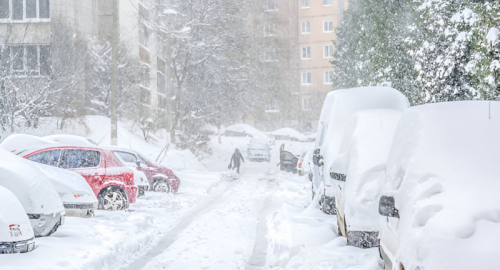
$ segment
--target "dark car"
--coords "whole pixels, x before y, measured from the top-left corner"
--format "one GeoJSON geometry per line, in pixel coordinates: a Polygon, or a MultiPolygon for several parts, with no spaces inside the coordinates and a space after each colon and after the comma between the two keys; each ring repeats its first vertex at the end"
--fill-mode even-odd
{"type": "Polygon", "coordinates": [[[150,185],[150,190],[158,192],[168,192],[177,193],[180,186],[180,180],[174,173],[171,169],[158,164],[150,160],[143,155],[131,149],[123,148],[110,147],[106,148],[114,152],[117,157],[129,166],[135,166],[140,171],[144,172],[147,178],[150,185]]]}
{"type": "Polygon", "coordinates": [[[280,170],[282,171],[291,172],[295,174],[297,173],[297,171],[298,157],[291,153],[291,152],[284,150],[284,144],[283,144],[280,149],[280,170]]]}

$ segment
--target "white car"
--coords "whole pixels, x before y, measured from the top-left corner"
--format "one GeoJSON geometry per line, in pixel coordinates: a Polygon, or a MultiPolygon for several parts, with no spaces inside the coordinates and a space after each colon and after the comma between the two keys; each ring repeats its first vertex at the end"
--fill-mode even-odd
{"type": "Polygon", "coordinates": [[[381,195],[379,211],[381,215],[380,244],[380,252],[385,264],[385,269],[430,270],[452,269],[456,270],[487,269],[500,269],[500,144],[500,102],[474,101],[463,101],[424,105],[410,108],[403,114],[397,129],[387,164],[387,172],[381,195]]]}
{"type": "Polygon", "coordinates": [[[378,236],[380,225],[378,207],[379,191],[384,181],[386,164],[395,131],[402,114],[399,110],[378,109],[361,111],[351,117],[343,135],[341,148],[338,155],[330,166],[330,176],[336,187],[336,193],[335,198],[337,210],[337,222],[339,230],[339,234],[347,238],[348,245],[364,248],[371,248],[379,245],[378,236]]]}
{"type": "MultiPolygon", "coordinates": [[[[51,166],[45,165],[36,161],[32,164],[38,167],[51,183],[59,195],[64,206],[66,214],[66,216],[81,217],[94,217],[98,206],[98,200],[88,183],[81,175],[71,171],[51,166]]],[[[34,157],[37,158],[43,158],[40,154],[34,157]]]]}
{"type": "Polygon", "coordinates": [[[30,220],[35,236],[38,237],[48,236],[55,232],[59,226],[64,225],[65,213],[63,204],[59,195],[51,183],[42,170],[32,162],[17,156],[5,150],[0,149],[0,186],[9,190],[16,196],[23,206],[30,220]]]}
{"type": "Polygon", "coordinates": [[[313,155],[313,193],[319,192],[319,201],[322,211],[328,214],[336,214],[335,197],[336,189],[332,179],[329,176],[329,166],[340,153],[342,136],[351,116],[360,111],[376,109],[390,109],[403,111],[409,107],[409,101],[400,91],[387,87],[363,87],[358,88],[331,91],[325,100],[318,125],[318,132],[313,155]]]}
{"type": "Polygon", "coordinates": [[[308,150],[303,152],[299,158],[297,166],[297,171],[300,176],[307,175],[308,175],[310,180],[312,181],[312,173],[311,169],[312,161],[312,150],[308,150]]]}
{"type": "Polygon", "coordinates": [[[14,194],[6,188],[0,186],[0,254],[21,253],[25,253],[34,250],[35,246],[35,236],[29,219],[22,205],[14,194]]]}
{"type": "Polygon", "coordinates": [[[270,147],[267,139],[255,138],[253,138],[248,145],[247,150],[247,152],[248,160],[252,162],[262,162],[260,161],[270,162],[271,156],[271,149],[270,147]]]}
{"type": "Polygon", "coordinates": [[[137,167],[133,166],[129,166],[130,169],[132,169],[134,176],[134,182],[135,184],[138,188],[138,197],[146,195],[145,194],[145,192],[149,190],[149,184],[148,179],[145,173],[137,169],[137,167]]]}

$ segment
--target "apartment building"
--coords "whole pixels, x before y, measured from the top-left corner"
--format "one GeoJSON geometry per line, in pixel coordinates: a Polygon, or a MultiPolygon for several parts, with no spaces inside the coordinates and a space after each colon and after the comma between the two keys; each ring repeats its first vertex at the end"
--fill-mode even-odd
{"type": "Polygon", "coordinates": [[[166,49],[166,43],[151,30],[154,8],[161,1],[153,0],[140,0],[118,1],[119,12],[118,29],[113,29],[113,0],[0,0],[0,72],[8,75],[13,85],[18,83],[24,87],[29,79],[32,88],[36,88],[43,84],[54,87],[51,81],[63,71],[56,71],[59,64],[67,73],[63,76],[72,77],[77,81],[71,83],[71,88],[78,88],[77,94],[82,96],[75,98],[80,102],[85,99],[86,92],[92,87],[92,80],[88,78],[89,68],[85,55],[87,48],[86,42],[93,37],[103,40],[111,40],[111,34],[115,31],[119,31],[120,43],[126,45],[129,58],[139,60],[142,67],[140,85],[136,91],[140,91],[140,103],[151,108],[163,110],[167,108],[166,49]]]}
{"type": "Polygon", "coordinates": [[[301,111],[301,121],[303,129],[311,129],[315,126],[314,119],[316,119],[322,106],[323,101],[327,93],[331,91],[332,79],[334,72],[330,62],[333,56],[334,49],[333,42],[336,38],[335,34],[335,30],[342,18],[344,10],[347,8],[347,0],[296,0],[299,1],[297,14],[298,18],[298,49],[297,53],[300,57],[300,61],[298,73],[300,80],[299,95],[301,111]]]}

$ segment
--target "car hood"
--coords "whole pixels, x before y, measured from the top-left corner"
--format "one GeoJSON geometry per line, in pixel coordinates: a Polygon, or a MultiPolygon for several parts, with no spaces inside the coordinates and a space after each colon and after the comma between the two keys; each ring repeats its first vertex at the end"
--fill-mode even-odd
{"type": "Polygon", "coordinates": [[[11,191],[19,200],[28,214],[50,214],[59,213],[64,211],[63,205],[59,196],[51,182],[41,170],[30,161],[17,156],[5,150],[0,149],[0,185],[11,191]]]}
{"type": "Polygon", "coordinates": [[[31,224],[25,211],[22,205],[13,193],[4,187],[0,187],[0,242],[12,242],[28,240],[34,237],[34,233],[31,224]]]}
{"type": "Polygon", "coordinates": [[[61,198],[61,199],[64,204],[71,203],[97,203],[97,199],[93,191],[88,183],[81,175],[71,171],[50,166],[42,164],[34,163],[34,165],[38,167],[50,181],[61,198]]]}

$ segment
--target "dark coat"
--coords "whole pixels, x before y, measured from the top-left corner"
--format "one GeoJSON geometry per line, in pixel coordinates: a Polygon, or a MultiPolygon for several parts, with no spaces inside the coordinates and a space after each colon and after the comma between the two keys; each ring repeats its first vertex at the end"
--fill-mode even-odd
{"type": "Polygon", "coordinates": [[[234,167],[239,167],[241,165],[241,161],[245,162],[243,157],[239,151],[240,150],[236,149],[232,156],[230,164],[234,164],[233,168],[234,167]]]}

